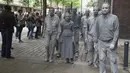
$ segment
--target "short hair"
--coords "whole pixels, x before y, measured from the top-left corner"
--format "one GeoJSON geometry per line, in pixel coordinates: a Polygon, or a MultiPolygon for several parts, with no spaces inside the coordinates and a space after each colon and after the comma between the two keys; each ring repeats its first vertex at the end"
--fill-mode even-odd
{"type": "Polygon", "coordinates": [[[5,10],[11,11],[11,7],[8,5],[6,5],[4,6],[5,10]]]}
{"type": "Polygon", "coordinates": [[[56,10],[52,7],[48,8],[51,9],[56,10]]]}
{"type": "Polygon", "coordinates": [[[71,15],[71,14],[67,12],[65,12],[64,17],[66,17],[66,15],[72,16],[71,15]]]}
{"type": "Polygon", "coordinates": [[[36,15],[39,15],[38,11],[37,13],[36,11],[36,15]]]}
{"type": "Polygon", "coordinates": [[[109,7],[110,9],[110,4],[107,2],[105,2],[101,5],[104,6],[102,5],[107,4],[109,7]]]}
{"type": "Polygon", "coordinates": [[[22,12],[22,9],[19,9],[18,12],[22,12]]]}

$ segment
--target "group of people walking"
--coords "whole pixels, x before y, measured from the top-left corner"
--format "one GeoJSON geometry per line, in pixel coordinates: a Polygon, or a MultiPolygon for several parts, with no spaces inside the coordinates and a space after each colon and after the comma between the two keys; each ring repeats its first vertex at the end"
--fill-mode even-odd
{"type": "MultiPolygon", "coordinates": [[[[65,62],[73,64],[74,63],[74,59],[78,57],[79,55],[79,40],[80,35],[81,35],[83,39],[84,45],[85,54],[87,54],[87,60],[88,66],[100,67],[99,68],[99,73],[106,73],[106,60],[107,56],[109,57],[111,66],[111,73],[118,73],[117,66],[116,53],[118,40],[119,32],[119,24],[118,17],[115,15],[110,13],[110,5],[107,3],[103,3],[102,8],[100,12],[98,7],[94,7],[92,16],[91,14],[90,16],[90,11],[87,9],[83,15],[77,13],[77,10],[74,6],[72,9],[67,7],[64,13],[58,11],[55,12],[54,8],[50,8],[48,14],[45,18],[43,25],[44,25],[45,39],[45,43],[46,43],[45,47],[46,51],[46,56],[45,61],[48,62],[52,63],[54,59],[54,53],[56,48],[57,53],[57,57],[59,57],[64,58],[65,62]]],[[[12,36],[14,31],[14,27],[15,25],[17,29],[16,36],[19,40],[19,42],[23,42],[21,39],[21,34],[23,27],[25,27],[24,23],[28,24],[27,26],[29,30],[27,36],[28,36],[30,40],[33,36],[33,30],[36,25],[37,29],[35,38],[38,38],[42,22],[40,18],[39,13],[27,15],[22,15],[22,11],[20,10],[18,11],[20,15],[13,16],[15,15],[11,12],[11,8],[9,6],[5,6],[5,10],[0,14],[0,29],[2,36],[2,51],[1,56],[7,58],[13,58],[11,55],[11,51],[10,51],[12,43],[12,36]]]]}
{"type": "MultiPolygon", "coordinates": [[[[49,13],[46,17],[45,19],[45,23],[46,39],[46,57],[45,61],[48,62],[53,62],[54,52],[56,47],[58,54],[56,55],[63,57],[66,63],[72,63],[73,65],[75,57],[78,57],[79,53],[79,41],[80,33],[83,38],[84,42],[84,46],[85,54],[87,54],[87,60],[88,66],[100,67],[99,68],[100,73],[106,73],[106,63],[107,57],[109,57],[111,66],[111,73],[118,73],[117,66],[117,62],[116,55],[117,45],[119,33],[119,24],[118,17],[115,15],[110,13],[110,6],[108,3],[104,3],[102,6],[102,8],[100,12],[98,7],[94,7],[93,12],[93,13],[91,16],[89,10],[86,10],[84,16],[77,14],[77,10],[76,8],[72,8],[72,11],[70,8],[66,8],[66,11],[62,14],[62,18],[60,13],[60,17],[58,16],[59,14],[56,15],[54,11],[54,8],[50,8],[49,13]],[[58,47],[55,46],[58,45],[58,47]],[[58,44],[57,42],[58,40],[58,44]]],[[[59,13],[58,11],[57,13],[59,13]]]]}
{"type": "Polygon", "coordinates": [[[43,23],[43,19],[42,15],[39,15],[41,14],[37,12],[35,13],[31,13],[25,14],[20,8],[17,12],[17,13],[11,11],[11,7],[7,5],[6,5],[0,14],[0,30],[2,38],[2,45],[1,56],[4,58],[14,59],[15,58],[11,56],[11,49],[15,49],[12,46],[12,39],[14,31],[14,26],[16,29],[16,31],[15,36],[17,40],[18,38],[19,42],[19,43],[23,43],[22,39],[21,39],[23,28],[26,27],[28,28],[27,36],[29,39],[33,39],[34,36],[37,40],[38,38],[39,40],[39,35],[40,37],[42,33],[41,31],[41,27],[43,23]],[[35,26],[36,28],[35,37],[34,35],[33,32],[34,34],[34,30],[35,26]]]}

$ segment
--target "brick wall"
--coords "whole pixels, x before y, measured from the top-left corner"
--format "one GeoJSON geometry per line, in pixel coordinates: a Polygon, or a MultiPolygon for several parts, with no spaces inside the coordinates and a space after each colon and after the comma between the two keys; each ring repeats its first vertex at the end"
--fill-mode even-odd
{"type": "Polygon", "coordinates": [[[130,0],[112,0],[114,1],[113,4],[113,13],[117,15],[119,17],[120,27],[120,38],[125,38],[130,39],[130,0]]]}

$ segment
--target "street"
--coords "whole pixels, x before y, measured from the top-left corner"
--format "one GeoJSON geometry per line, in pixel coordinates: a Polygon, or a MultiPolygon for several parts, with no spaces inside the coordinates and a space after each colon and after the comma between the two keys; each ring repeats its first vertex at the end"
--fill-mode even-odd
{"type": "MultiPolygon", "coordinates": [[[[18,43],[18,42],[15,38],[14,36],[13,39],[13,47],[14,49],[12,51],[12,56],[16,57],[15,58],[14,60],[9,60],[0,58],[0,73],[99,73],[98,69],[91,67],[87,66],[86,57],[85,52],[84,54],[83,42],[80,42],[80,51],[79,58],[77,59],[75,59],[75,63],[73,64],[65,64],[64,60],[60,58],[57,58],[55,57],[54,63],[47,63],[44,61],[45,57],[45,50],[44,46],[45,46],[44,42],[47,42],[42,38],[37,40],[33,39],[35,40],[28,40],[27,36],[26,38],[27,30],[28,29],[24,28],[22,35],[24,43],[18,43]]],[[[122,69],[121,67],[119,70],[119,73],[125,73],[122,69]]],[[[107,68],[108,66],[107,70],[108,72],[106,73],[110,73],[110,69],[108,64],[107,68]]]]}

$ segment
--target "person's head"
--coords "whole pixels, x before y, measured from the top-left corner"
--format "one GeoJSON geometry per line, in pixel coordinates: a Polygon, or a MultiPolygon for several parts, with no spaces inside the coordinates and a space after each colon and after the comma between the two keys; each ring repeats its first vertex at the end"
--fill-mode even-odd
{"type": "Polygon", "coordinates": [[[18,12],[19,13],[21,14],[22,13],[22,9],[19,9],[18,12]]]}
{"type": "Polygon", "coordinates": [[[85,12],[85,16],[89,17],[88,16],[90,15],[90,11],[87,9],[85,12]]]}
{"type": "Polygon", "coordinates": [[[58,11],[56,13],[58,17],[61,17],[61,13],[62,12],[58,11]]]}
{"type": "Polygon", "coordinates": [[[36,16],[39,16],[39,13],[37,11],[36,16]]]}
{"type": "Polygon", "coordinates": [[[7,5],[6,4],[4,8],[5,10],[6,11],[11,11],[11,7],[7,5]]]}
{"type": "Polygon", "coordinates": [[[66,12],[70,13],[71,12],[71,8],[70,7],[66,7],[65,9],[65,13],[66,12]]]}
{"type": "Polygon", "coordinates": [[[71,20],[71,16],[67,11],[65,14],[65,21],[69,22],[71,20]]]}
{"type": "Polygon", "coordinates": [[[78,12],[79,15],[82,15],[80,14],[82,13],[78,12]]]}
{"type": "Polygon", "coordinates": [[[97,16],[99,11],[98,7],[94,7],[93,12],[95,17],[96,16],[97,16]]]}
{"type": "Polygon", "coordinates": [[[107,15],[110,11],[110,5],[108,3],[104,3],[102,6],[102,13],[103,15],[107,15]]]}
{"type": "Polygon", "coordinates": [[[73,7],[72,10],[73,13],[76,13],[77,12],[77,8],[75,7],[73,7]]]}
{"type": "Polygon", "coordinates": [[[49,10],[50,16],[54,16],[54,13],[55,11],[53,7],[52,6],[49,10]]]}

